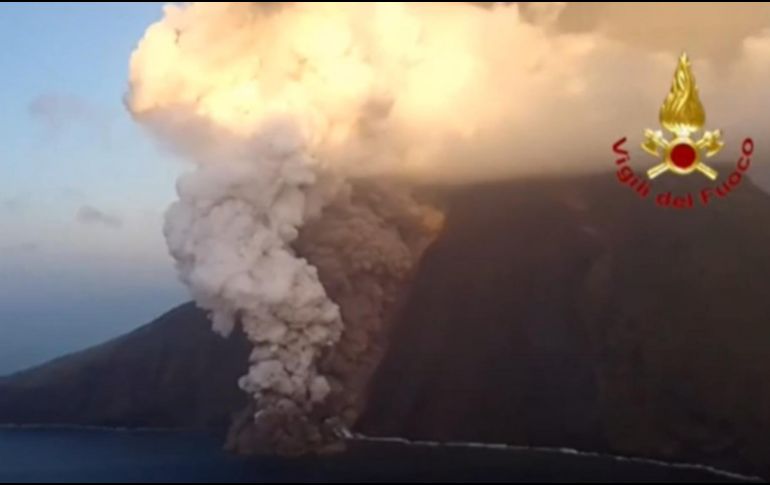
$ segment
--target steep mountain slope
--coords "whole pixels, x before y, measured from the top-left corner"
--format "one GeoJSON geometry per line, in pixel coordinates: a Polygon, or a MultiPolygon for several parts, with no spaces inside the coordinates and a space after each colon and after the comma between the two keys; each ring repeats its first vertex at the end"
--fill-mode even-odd
{"type": "Polygon", "coordinates": [[[245,340],[236,336],[226,340],[213,334],[205,315],[189,302],[172,310],[150,323],[126,335],[106,343],[50,362],[41,366],[0,379],[0,422],[22,424],[34,423],[142,427],[222,427],[229,421],[231,412],[245,405],[246,397],[237,387],[237,379],[243,372],[250,348],[245,340]]]}
{"type": "MultiPolygon", "coordinates": [[[[390,349],[373,382],[367,410],[358,427],[367,434],[429,439],[563,445],[628,454],[710,462],[723,466],[766,473],[770,455],[770,333],[768,288],[770,233],[770,198],[746,182],[727,199],[715,201],[711,207],[682,210],[659,208],[604,175],[566,180],[525,181],[470,188],[452,192],[445,232],[424,258],[412,293],[392,337],[390,349]]],[[[703,181],[668,178],[657,185],[677,186],[678,193],[701,188],[703,181]]]]}

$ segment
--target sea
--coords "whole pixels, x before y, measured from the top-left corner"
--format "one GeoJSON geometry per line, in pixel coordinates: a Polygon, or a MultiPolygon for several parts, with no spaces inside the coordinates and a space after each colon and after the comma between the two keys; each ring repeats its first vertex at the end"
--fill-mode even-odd
{"type": "Polygon", "coordinates": [[[0,482],[46,482],[69,483],[118,482],[200,483],[335,482],[546,482],[561,481],[610,482],[629,481],[724,482],[760,481],[759,479],[725,472],[697,465],[675,465],[648,460],[620,458],[565,449],[529,448],[463,443],[445,444],[388,439],[357,438],[350,441],[349,451],[340,454],[300,458],[238,457],[222,450],[223,436],[200,432],[158,431],[134,431],[106,429],[0,427],[0,482]]]}

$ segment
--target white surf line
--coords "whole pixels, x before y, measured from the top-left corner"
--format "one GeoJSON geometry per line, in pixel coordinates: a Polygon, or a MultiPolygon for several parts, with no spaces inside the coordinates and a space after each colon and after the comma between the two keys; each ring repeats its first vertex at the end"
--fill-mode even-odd
{"type": "MultiPolygon", "coordinates": [[[[687,470],[706,471],[727,478],[762,483],[766,482],[761,477],[745,475],[716,468],[707,465],[676,462],[668,462],[649,458],[631,457],[576,450],[572,448],[538,447],[531,447],[498,443],[462,442],[442,442],[422,440],[410,440],[398,437],[369,437],[344,430],[339,434],[347,441],[375,442],[394,443],[413,446],[487,449],[507,451],[532,451],[544,453],[572,455],[597,458],[604,458],[622,462],[645,464],[663,467],[687,470]]],[[[56,424],[0,424],[0,430],[47,430],[92,431],[130,433],[200,433],[207,434],[207,430],[190,428],[137,428],[88,425],[56,424]]]]}
{"type": "Polygon", "coordinates": [[[347,439],[352,441],[375,442],[385,442],[428,447],[477,448],[511,451],[532,451],[544,453],[572,455],[596,458],[604,458],[622,462],[643,464],[676,469],[702,471],[706,471],[725,478],[764,483],[762,478],[755,476],[750,476],[723,470],[706,465],[692,463],[670,462],[648,458],[620,456],[579,450],[571,448],[541,447],[532,447],[499,443],[457,442],[442,442],[418,440],[414,441],[397,437],[370,437],[358,434],[351,434],[347,439]]]}

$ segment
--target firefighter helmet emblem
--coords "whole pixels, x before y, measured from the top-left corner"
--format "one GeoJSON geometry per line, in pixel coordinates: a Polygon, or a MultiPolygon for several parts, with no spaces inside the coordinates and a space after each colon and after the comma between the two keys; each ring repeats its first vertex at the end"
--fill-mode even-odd
{"type": "Polygon", "coordinates": [[[645,129],[645,139],[641,146],[647,153],[660,159],[662,154],[662,162],[647,171],[647,175],[651,180],[668,171],[680,175],[687,175],[697,171],[712,180],[717,178],[717,172],[703,162],[703,157],[708,158],[719,152],[724,145],[720,130],[707,131],[696,141],[690,137],[701,130],[705,123],[705,112],[700,100],[697,88],[687,55],[683,53],[679,59],[670,91],[660,109],[659,116],[660,125],[674,136],[669,141],[660,130],[645,129]]]}

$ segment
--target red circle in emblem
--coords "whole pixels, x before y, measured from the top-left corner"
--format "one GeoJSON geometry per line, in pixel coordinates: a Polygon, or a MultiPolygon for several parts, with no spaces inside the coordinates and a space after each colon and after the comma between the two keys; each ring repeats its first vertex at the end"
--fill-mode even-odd
{"type": "Polygon", "coordinates": [[[694,164],[697,157],[697,154],[694,148],[688,144],[680,143],[673,147],[670,153],[670,158],[673,164],[682,169],[690,168],[694,164]]]}

